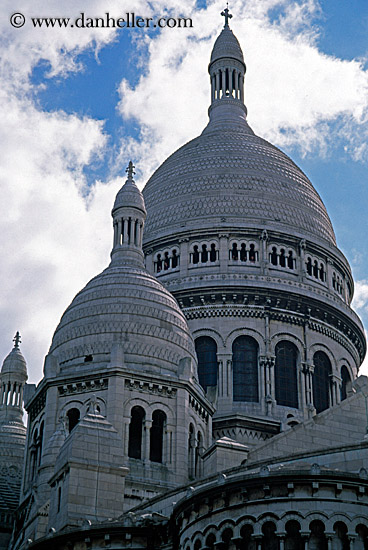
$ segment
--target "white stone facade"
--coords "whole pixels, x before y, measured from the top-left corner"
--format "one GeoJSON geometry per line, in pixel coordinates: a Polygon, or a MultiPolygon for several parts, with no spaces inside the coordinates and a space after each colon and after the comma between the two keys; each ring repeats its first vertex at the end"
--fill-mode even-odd
{"type": "Polygon", "coordinates": [[[129,163],[127,181],[117,195],[113,209],[113,245],[110,265],[83,288],[62,316],[45,360],[43,379],[26,401],[29,420],[20,504],[10,546],[11,550],[153,549],[158,550],[362,550],[368,547],[368,448],[367,435],[368,379],[356,376],[367,349],[362,324],[350,307],[354,289],[350,266],[338,247],[327,211],[309,180],[285,154],[254,134],[247,123],[244,96],[245,63],[239,43],[228,26],[229,12],[225,9],[225,27],[214,45],[209,68],[211,84],[210,122],[201,135],[178,150],[151,176],[142,195],[133,181],[134,167],[129,163]]]}

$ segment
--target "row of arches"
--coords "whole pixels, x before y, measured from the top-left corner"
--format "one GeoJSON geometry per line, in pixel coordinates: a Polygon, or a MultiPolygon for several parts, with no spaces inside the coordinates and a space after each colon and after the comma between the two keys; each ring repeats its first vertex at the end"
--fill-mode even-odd
{"type": "Polygon", "coordinates": [[[326,280],[326,270],[324,264],[316,259],[311,260],[313,259],[309,256],[306,261],[306,270],[308,275],[323,282],[327,281],[326,280]]]}
{"type": "Polygon", "coordinates": [[[349,533],[346,523],[342,521],[336,521],[331,532],[327,532],[323,520],[315,519],[309,523],[307,530],[303,530],[299,521],[292,519],[286,522],[283,531],[277,531],[276,523],[270,520],[263,523],[259,533],[254,533],[254,525],[250,523],[243,524],[236,536],[232,527],[224,527],[219,533],[211,529],[208,535],[195,537],[194,541],[185,546],[185,550],[210,550],[218,548],[225,550],[328,550],[364,550],[368,548],[368,527],[362,524],[358,524],[354,533],[349,533]]]}
{"type": "Polygon", "coordinates": [[[174,249],[170,251],[166,251],[163,253],[158,253],[154,262],[154,269],[155,273],[159,273],[162,271],[166,271],[178,268],[180,264],[180,257],[179,253],[177,249],[174,249]]]}
{"type": "MultiPolygon", "coordinates": [[[[233,401],[248,402],[259,402],[259,347],[257,341],[249,336],[240,336],[233,341],[232,349],[233,401]]],[[[299,353],[297,347],[292,342],[285,340],[279,342],[275,348],[275,398],[278,405],[294,408],[299,408],[298,389],[298,373],[299,353]]],[[[313,358],[314,370],[312,376],[313,384],[313,403],[318,413],[328,408],[331,403],[331,385],[332,367],[329,357],[322,351],[315,351],[313,358]]],[[[195,345],[198,362],[198,373],[199,381],[205,392],[209,387],[217,385],[218,372],[217,345],[214,339],[208,336],[203,336],[195,339],[195,345]]],[[[341,367],[341,379],[340,394],[341,400],[346,399],[349,385],[351,381],[350,375],[346,366],[341,367]]]]}

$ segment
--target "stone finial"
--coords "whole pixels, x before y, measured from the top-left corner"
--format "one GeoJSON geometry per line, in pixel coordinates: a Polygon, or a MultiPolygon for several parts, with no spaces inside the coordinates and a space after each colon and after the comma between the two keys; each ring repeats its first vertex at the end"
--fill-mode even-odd
{"type": "Polygon", "coordinates": [[[225,28],[229,28],[229,19],[231,19],[233,17],[232,14],[230,14],[228,7],[228,3],[227,1],[227,6],[225,10],[221,12],[221,17],[222,15],[225,19],[224,29],[225,28]]]}
{"type": "Polygon", "coordinates": [[[19,331],[17,331],[14,338],[13,339],[14,345],[14,349],[19,349],[19,345],[21,342],[21,337],[19,331]]]}
{"type": "Polygon", "coordinates": [[[134,181],[133,178],[133,176],[135,173],[134,169],[135,167],[132,162],[133,161],[129,161],[128,168],[127,166],[126,171],[128,176],[128,180],[130,181],[134,181]]]}

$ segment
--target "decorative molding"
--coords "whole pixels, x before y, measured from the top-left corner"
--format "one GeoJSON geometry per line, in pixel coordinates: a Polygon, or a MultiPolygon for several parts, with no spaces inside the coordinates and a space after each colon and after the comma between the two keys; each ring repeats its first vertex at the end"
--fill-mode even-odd
{"type": "Polygon", "coordinates": [[[65,396],[83,393],[94,391],[104,390],[108,388],[108,378],[100,379],[89,380],[78,382],[66,384],[62,386],[58,386],[58,389],[60,396],[65,396]]]}
{"type": "Polygon", "coordinates": [[[208,423],[209,418],[209,414],[207,410],[191,395],[189,395],[189,404],[200,417],[207,423],[208,423]]]}
{"type": "Polygon", "coordinates": [[[32,422],[40,413],[44,408],[46,403],[46,391],[43,391],[33,403],[31,407],[28,410],[30,418],[32,422]]]}
{"type": "Polygon", "coordinates": [[[165,397],[172,398],[176,397],[177,392],[177,388],[170,386],[161,384],[157,384],[140,380],[134,379],[125,379],[125,387],[127,390],[153,394],[158,395],[165,397]]]}

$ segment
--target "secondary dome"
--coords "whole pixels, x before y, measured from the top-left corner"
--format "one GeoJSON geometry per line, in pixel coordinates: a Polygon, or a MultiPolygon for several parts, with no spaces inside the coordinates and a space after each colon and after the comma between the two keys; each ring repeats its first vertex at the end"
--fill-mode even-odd
{"type": "Polygon", "coordinates": [[[225,230],[229,227],[270,229],[304,238],[336,244],[333,228],[325,207],[320,197],[307,177],[286,154],[255,134],[247,124],[243,82],[246,69],[240,44],[228,26],[229,13],[224,9],[225,25],[214,46],[209,67],[212,103],[209,110],[210,122],[201,135],[183,146],[170,156],[156,171],[148,181],[143,192],[148,214],[145,235],[145,244],[186,231],[211,229],[225,230]]]}
{"type": "Polygon", "coordinates": [[[177,303],[171,294],[152,276],[144,268],[141,246],[145,213],[144,202],[140,192],[132,181],[132,170],[128,175],[128,180],[122,189],[133,188],[135,193],[117,193],[127,199],[133,195],[133,203],[119,201],[118,206],[113,208],[114,230],[114,244],[110,266],[94,278],[79,292],[63,315],[53,337],[50,353],[58,359],[61,368],[83,363],[109,363],[114,345],[119,344],[123,353],[125,363],[138,363],[144,370],[146,363],[151,370],[156,365],[161,369],[176,372],[180,359],[188,356],[195,360],[194,344],[185,319],[177,303]],[[138,193],[141,198],[137,201],[138,193]]]}

